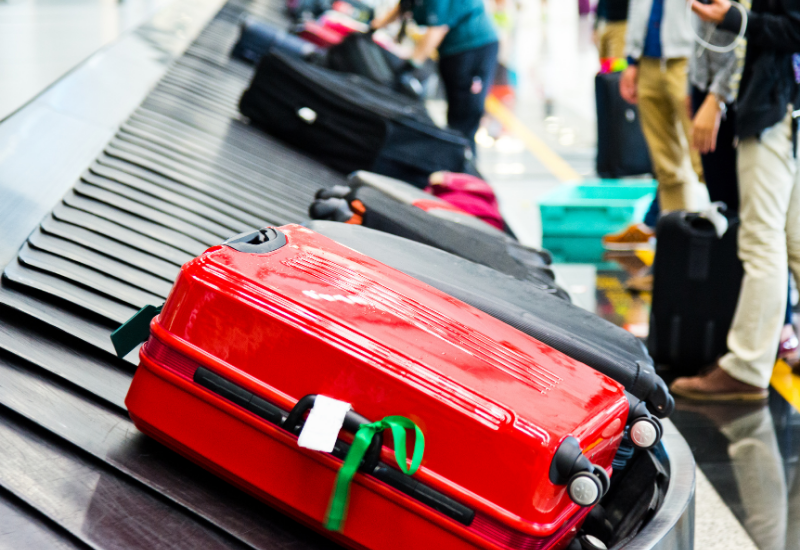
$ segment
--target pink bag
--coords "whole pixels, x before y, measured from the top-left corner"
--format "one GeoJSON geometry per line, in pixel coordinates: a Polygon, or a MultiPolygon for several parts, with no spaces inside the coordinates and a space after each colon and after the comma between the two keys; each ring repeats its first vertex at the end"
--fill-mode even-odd
{"type": "Polygon", "coordinates": [[[343,36],[337,32],[330,29],[314,21],[307,21],[302,24],[297,35],[305,40],[322,48],[327,48],[338,44],[342,42],[343,36]]]}
{"type": "Polygon", "coordinates": [[[337,12],[327,12],[318,19],[318,23],[325,28],[337,33],[343,37],[343,38],[355,32],[368,32],[369,26],[337,12]]]}
{"type": "Polygon", "coordinates": [[[439,172],[431,176],[431,185],[424,190],[501,230],[506,227],[494,192],[489,184],[480,178],[471,175],[446,172],[439,172]]]}

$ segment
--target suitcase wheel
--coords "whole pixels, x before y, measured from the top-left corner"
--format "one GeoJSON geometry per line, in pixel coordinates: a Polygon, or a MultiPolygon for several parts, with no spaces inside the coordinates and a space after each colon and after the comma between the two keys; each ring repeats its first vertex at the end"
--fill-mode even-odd
{"type": "Polygon", "coordinates": [[[347,200],[343,198],[335,198],[319,199],[314,201],[310,207],[309,214],[312,219],[319,220],[335,221],[345,223],[352,219],[355,214],[351,209],[347,200]]]}
{"type": "Polygon", "coordinates": [[[331,188],[324,188],[317,191],[315,195],[315,199],[322,199],[341,198],[339,199],[346,198],[351,192],[352,194],[352,189],[348,186],[342,185],[336,185],[331,188]]]}
{"type": "Polygon", "coordinates": [[[651,415],[645,402],[641,401],[632,409],[629,415],[629,427],[628,434],[630,439],[634,446],[641,449],[649,449],[656,445],[661,439],[663,434],[663,427],[660,421],[651,415]]]}
{"type": "Polygon", "coordinates": [[[561,443],[554,456],[550,472],[550,478],[553,483],[559,485],[567,484],[567,492],[573,502],[583,507],[590,507],[594,505],[606,494],[610,487],[610,478],[602,467],[591,463],[589,459],[584,455],[576,438],[569,436],[561,443]]]}
{"type": "Polygon", "coordinates": [[[570,499],[576,504],[583,507],[589,507],[593,506],[599,502],[603,495],[603,484],[599,478],[593,473],[585,472],[580,472],[572,476],[567,485],[567,488],[570,499]]]}
{"type": "Polygon", "coordinates": [[[643,449],[650,449],[660,441],[663,431],[661,424],[654,418],[643,417],[637,419],[631,424],[629,433],[632,443],[637,447],[643,449]]]}

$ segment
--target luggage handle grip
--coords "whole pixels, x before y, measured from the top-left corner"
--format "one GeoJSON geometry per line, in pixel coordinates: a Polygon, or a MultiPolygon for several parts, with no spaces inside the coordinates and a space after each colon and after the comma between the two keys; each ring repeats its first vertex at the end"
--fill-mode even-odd
{"type": "MultiPolygon", "coordinates": [[[[281,427],[293,434],[298,435],[303,424],[303,416],[314,406],[317,396],[316,394],[309,394],[300,399],[292,409],[281,427]]],[[[373,439],[364,457],[361,469],[371,473],[377,466],[380,459],[380,455],[383,444],[383,437],[382,433],[377,433],[373,439]]],[[[362,425],[371,423],[369,420],[352,410],[346,413],[343,429],[350,433],[355,434],[362,425]]]]}

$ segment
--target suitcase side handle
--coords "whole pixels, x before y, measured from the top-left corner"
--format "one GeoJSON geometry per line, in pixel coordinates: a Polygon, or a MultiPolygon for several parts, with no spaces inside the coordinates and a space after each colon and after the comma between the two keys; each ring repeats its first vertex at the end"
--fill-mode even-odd
{"type": "Polygon", "coordinates": [[[271,227],[267,227],[262,229],[242,234],[234,237],[224,242],[223,245],[243,253],[262,254],[273,252],[286,245],[287,241],[285,234],[277,229],[271,227]]]}
{"type": "MultiPolygon", "coordinates": [[[[290,412],[282,426],[286,430],[293,434],[298,435],[304,422],[303,416],[314,406],[317,396],[316,394],[309,394],[300,399],[290,412]]],[[[383,437],[382,433],[377,433],[373,439],[363,459],[360,469],[371,474],[378,465],[383,444],[383,437]]],[[[363,424],[370,424],[369,420],[352,410],[349,410],[344,419],[343,429],[350,433],[355,434],[363,424]]]]}

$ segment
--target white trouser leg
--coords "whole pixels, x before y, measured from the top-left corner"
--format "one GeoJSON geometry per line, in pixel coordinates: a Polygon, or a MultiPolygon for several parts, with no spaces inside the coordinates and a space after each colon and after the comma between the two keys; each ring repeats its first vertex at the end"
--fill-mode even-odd
{"type": "MultiPolygon", "coordinates": [[[[729,353],[720,360],[720,366],[733,377],[745,383],[764,388],[768,387],[775,361],[785,312],[788,277],[788,262],[787,241],[790,232],[800,244],[797,215],[800,210],[800,199],[795,191],[797,184],[797,162],[792,153],[791,119],[789,115],[785,120],[764,132],[760,139],[748,138],[740,143],[738,153],[739,186],[741,198],[739,240],[739,256],[744,264],[745,274],[734,320],[728,335],[729,353]],[[793,221],[789,219],[790,202],[794,217],[793,221]]],[[[794,264],[800,272],[800,251],[794,246],[794,264]]]]}
{"type": "Polygon", "coordinates": [[[728,451],[745,514],[743,525],[761,550],[786,550],[787,514],[787,492],[784,469],[769,408],[765,406],[758,411],[736,420],[725,426],[720,430],[730,441],[728,451]]]}

